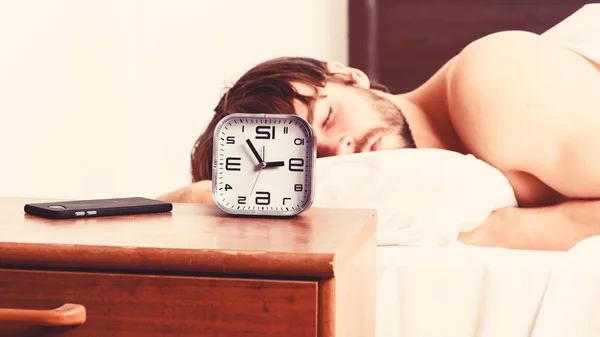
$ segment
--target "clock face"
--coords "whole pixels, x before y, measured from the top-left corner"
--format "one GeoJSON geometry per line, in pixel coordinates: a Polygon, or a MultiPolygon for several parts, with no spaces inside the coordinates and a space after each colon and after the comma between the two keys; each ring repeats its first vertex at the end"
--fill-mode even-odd
{"type": "Polygon", "coordinates": [[[313,168],[316,155],[315,141],[312,129],[304,119],[295,115],[247,114],[230,114],[222,119],[215,129],[213,144],[213,200],[224,211],[235,214],[285,216],[295,215],[309,207],[313,199],[313,168]]]}

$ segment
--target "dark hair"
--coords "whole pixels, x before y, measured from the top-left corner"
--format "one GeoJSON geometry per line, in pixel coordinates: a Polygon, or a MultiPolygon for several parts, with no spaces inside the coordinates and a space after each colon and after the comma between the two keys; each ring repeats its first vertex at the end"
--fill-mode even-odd
{"type": "MultiPolygon", "coordinates": [[[[308,105],[315,97],[300,95],[290,83],[295,82],[306,84],[315,88],[323,87],[330,76],[327,71],[326,62],[304,57],[281,57],[258,64],[243,75],[221,98],[214,111],[215,113],[211,121],[195,143],[191,155],[191,170],[193,182],[212,179],[212,166],[213,132],[219,121],[226,115],[232,113],[251,113],[290,114],[294,113],[294,99],[308,105]]],[[[376,83],[372,83],[370,88],[387,91],[385,87],[376,83]]]]}

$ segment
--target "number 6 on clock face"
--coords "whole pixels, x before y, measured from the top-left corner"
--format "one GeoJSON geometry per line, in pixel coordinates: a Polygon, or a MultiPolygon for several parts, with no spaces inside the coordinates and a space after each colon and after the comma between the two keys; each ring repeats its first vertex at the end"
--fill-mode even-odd
{"type": "Polygon", "coordinates": [[[234,113],[226,116],[218,123],[214,131],[213,147],[212,188],[213,199],[218,207],[227,213],[239,215],[270,216],[293,216],[309,208],[314,198],[314,168],[316,157],[316,147],[314,133],[309,123],[297,115],[247,114],[234,113]]]}

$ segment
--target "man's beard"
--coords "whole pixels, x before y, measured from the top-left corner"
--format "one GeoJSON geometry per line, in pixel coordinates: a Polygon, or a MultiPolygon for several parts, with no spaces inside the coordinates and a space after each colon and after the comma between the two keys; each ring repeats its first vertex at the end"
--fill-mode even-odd
{"type": "Polygon", "coordinates": [[[400,109],[388,99],[377,94],[368,89],[356,88],[355,89],[360,90],[365,97],[379,115],[385,126],[374,128],[370,130],[361,138],[356,143],[355,151],[364,151],[367,144],[373,141],[373,137],[388,135],[396,135],[400,136],[402,143],[399,147],[404,148],[417,148],[410,127],[400,109]]]}

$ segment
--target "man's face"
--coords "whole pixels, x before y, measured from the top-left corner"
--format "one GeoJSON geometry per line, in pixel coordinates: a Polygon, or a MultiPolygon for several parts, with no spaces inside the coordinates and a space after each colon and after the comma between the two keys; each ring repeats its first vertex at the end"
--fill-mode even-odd
{"type": "MultiPolygon", "coordinates": [[[[366,88],[336,81],[328,81],[324,88],[320,88],[313,103],[309,107],[298,101],[294,102],[296,114],[306,119],[312,126],[316,135],[319,157],[334,156],[362,152],[385,150],[409,147],[415,147],[410,131],[400,110],[388,99],[366,88]]],[[[302,95],[311,96],[315,94],[315,89],[308,85],[293,83],[297,91],[302,95]]]]}

